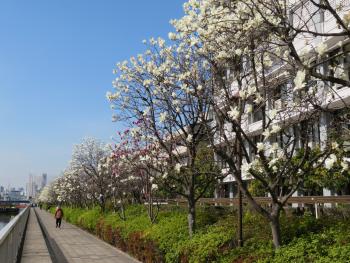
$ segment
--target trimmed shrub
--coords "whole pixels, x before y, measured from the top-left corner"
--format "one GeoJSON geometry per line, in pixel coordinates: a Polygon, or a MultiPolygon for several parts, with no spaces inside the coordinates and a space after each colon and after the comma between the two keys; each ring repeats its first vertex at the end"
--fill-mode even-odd
{"type": "MultiPolygon", "coordinates": [[[[162,207],[155,224],[151,224],[145,207],[141,205],[127,206],[125,222],[116,213],[108,212],[102,215],[99,208],[87,209],[63,207],[66,220],[83,228],[95,234],[100,238],[137,258],[142,262],[153,263],[168,262],[195,263],[218,262],[227,263],[258,262],[262,263],[313,262],[319,263],[332,262],[350,262],[350,226],[348,217],[344,216],[344,212],[335,212],[333,217],[331,209],[320,219],[315,219],[312,215],[307,213],[302,216],[296,216],[291,213],[281,214],[281,227],[284,246],[275,251],[271,240],[270,227],[267,220],[246,208],[243,221],[244,247],[237,247],[236,233],[237,219],[234,208],[204,207],[197,207],[197,231],[191,239],[188,234],[187,223],[187,212],[185,208],[177,207],[162,207]]],[[[50,209],[51,213],[55,211],[55,207],[50,209]]]]}

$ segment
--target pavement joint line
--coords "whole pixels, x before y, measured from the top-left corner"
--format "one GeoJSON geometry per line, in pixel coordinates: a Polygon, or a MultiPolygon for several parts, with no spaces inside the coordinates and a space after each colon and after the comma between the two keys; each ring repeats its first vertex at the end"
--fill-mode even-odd
{"type": "Polygon", "coordinates": [[[57,244],[54,239],[51,238],[45,226],[42,222],[40,217],[34,207],[33,211],[34,210],[36,216],[41,230],[43,235],[51,258],[53,263],[68,263],[68,262],[61,250],[57,244]]]}

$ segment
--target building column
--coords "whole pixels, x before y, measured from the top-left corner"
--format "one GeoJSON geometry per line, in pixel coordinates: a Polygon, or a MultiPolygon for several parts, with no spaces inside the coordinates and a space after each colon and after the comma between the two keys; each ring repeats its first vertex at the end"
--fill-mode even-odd
{"type": "Polygon", "coordinates": [[[235,183],[231,182],[229,184],[229,198],[234,198],[234,188],[233,184],[235,183]]]}

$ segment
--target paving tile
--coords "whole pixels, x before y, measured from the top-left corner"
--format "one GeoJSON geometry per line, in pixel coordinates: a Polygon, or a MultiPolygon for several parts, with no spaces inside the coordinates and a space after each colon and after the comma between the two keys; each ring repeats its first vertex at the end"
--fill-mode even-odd
{"type": "Polygon", "coordinates": [[[42,233],[36,216],[32,208],[31,208],[28,221],[25,239],[24,242],[22,254],[21,263],[52,263],[51,258],[42,233]]]}
{"type": "Polygon", "coordinates": [[[46,229],[49,235],[56,243],[69,263],[121,263],[135,263],[140,262],[135,259],[91,234],[75,226],[68,223],[63,220],[61,229],[55,228],[55,220],[53,215],[43,210],[35,208],[37,213],[46,229]]]}

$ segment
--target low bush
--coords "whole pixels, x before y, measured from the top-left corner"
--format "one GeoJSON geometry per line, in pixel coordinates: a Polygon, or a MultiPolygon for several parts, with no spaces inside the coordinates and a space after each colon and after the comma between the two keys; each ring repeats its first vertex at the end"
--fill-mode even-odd
{"type": "MultiPolygon", "coordinates": [[[[233,208],[207,207],[197,207],[197,231],[191,239],[188,234],[186,209],[179,207],[162,207],[155,224],[151,224],[145,207],[141,205],[128,206],[125,212],[127,220],[122,220],[117,213],[109,212],[102,214],[99,208],[87,209],[64,207],[65,219],[95,234],[105,241],[129,253],[143,262],[151,263],[164,262],[197,263],[206,262],[240,263],[245,262],[277,263],[296,262],[350,262],[350,226],[348,217],[344,216],[344,211],[332,213],[330,209],[321,219],[316,219],[312,214],[307,213],[302,216],[297,216],[290,213],[281,214],[281,228],[283,235],[283,246],[275,251],[272,244],[269,224],[264,218],[246,209],[243,220],[244,232],[244,248],[237,247],[236,231],[237,225],[237,218],[233,208]]],[[[54,213],[54,207],[50,210],[54,213]]]]}

